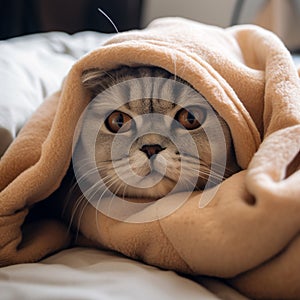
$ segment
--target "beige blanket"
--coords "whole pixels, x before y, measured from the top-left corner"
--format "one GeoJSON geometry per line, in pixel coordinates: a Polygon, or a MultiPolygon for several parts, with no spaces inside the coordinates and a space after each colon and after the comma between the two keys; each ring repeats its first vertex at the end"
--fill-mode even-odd
{"type": "MultiPolygon", "coordinates": [[[[204,208],[199,208],[201,192],[194,192],[184,204],[170,215],[150,222],[131,223],[133,216],[128,216],[127,222],[115,220],[99,212],[97,218],[92,217],[92,209],[88,206],[82,218],[82,234],[98,246],[116,250],[131,257],[164,268],[191,274],[215,276],[228,279],[229,283],[250,297],[270,299],[298,299],[300,295],[300,241],[298,233],[300,228],[300,154],[300,83],[297,72],[289,53],[279,39],[271,33],[255,26],[237,26],[226,30],[176,18],[155,20],[147,29],[120,34],[113,38],[104,46],[83,57],[73,67],[64,82],[62,90],[45,101],[21,132],[2,158],[0,164],[0,265],[6,265],[24,262],[34,262],[49,254],[71,245],[71,238],[65,225],[57,219],[45,218],[32,222],[24,221],[33,205],[51,195],[60,185],[70,163],[74,130],[81,114],[89,101],[89,95],[81,86],[80,75],[86,68],[99,67],[107,70],[123,65],[155,65],[177,74],[205,96],[215,109],[227,122],[230,127],[239,164],[244,170],[223,182],[210,202],[204,208]]],[[[158,202],[139,213],[139,217],[147,219],[149,214],[163,210],[165,205],[158,202]]]]}

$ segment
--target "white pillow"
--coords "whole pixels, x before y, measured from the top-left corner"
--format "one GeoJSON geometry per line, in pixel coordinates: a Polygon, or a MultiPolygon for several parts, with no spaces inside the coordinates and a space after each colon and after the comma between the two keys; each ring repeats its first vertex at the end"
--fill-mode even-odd
{"type": "Polygon", "coordinates": [[[0,93],[0,157],[15,137],[26,121],[47,96],[60,88],[62,80],[76,60],[89,51],[100,46],[112,35],[88,31],[71,35],[60,32],[54,32],[31,35],[0,41],[0,82],[1,86],[0,93]]]}

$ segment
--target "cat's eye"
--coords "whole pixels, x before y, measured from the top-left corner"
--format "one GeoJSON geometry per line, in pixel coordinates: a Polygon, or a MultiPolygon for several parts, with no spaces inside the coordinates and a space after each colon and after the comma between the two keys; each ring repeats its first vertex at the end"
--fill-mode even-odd
{"type": "Polygon", "coordinates": [[[206,114],[205,110],[199,107],[190,107],[186,109],[182,108],[177,114],[175,118],[178,122],[188,130],[192,130],[198,128],[202,125],[205,120],[206,116],[206,114]]]}
{"type": "Polygon", "coordinates": [[[105,122],[106,126],[111,132],[115,133],[119,132],[120,133],[125,132],[131,129],[132,123],[132,118],[128,115],[122,112],[118,111],[113,111],[108,117],[105,122]]]}

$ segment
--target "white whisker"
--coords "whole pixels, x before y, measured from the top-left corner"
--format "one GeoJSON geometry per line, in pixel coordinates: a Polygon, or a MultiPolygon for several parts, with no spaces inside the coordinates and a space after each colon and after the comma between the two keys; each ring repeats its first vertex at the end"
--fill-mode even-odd
{"type": "Polygon", "coordinates": [[[116,32],[116,33],[120,33],[119,32],[116,26],[109,16],[102,10],[99,8],[98,7],[98,11],[101,13],[107,18],[114,28],[116,32]]]}

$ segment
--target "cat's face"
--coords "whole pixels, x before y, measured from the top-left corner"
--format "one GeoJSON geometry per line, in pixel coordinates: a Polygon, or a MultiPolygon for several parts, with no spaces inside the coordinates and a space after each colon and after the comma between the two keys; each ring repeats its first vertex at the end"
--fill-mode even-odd
{"type": "MultiPolygon", "coordinates": [[[[168,194],[175,188],[176,191],[190,191],[196,189],[204,189],[208,181],[213,185],[217,184],[238,170],[234,157],[230,132],[226,124],[211,107],[203,97],[189,86],[181,84],[175,88],[161,80],[152,79],[145,84],[145,82],[131,80],[132,74],[130,70],[125,77],[126,81],[120,86],[116,85],[110,92],[108,99],[113,99],[110,104],[106,96],[97,96],[91,105],[93,113],[86,122],[89,124],[88,128],[96,128],[100,123],[95,141],[95,149],[94,153],[97,170],[106,186],[101,189],[108,189],[120,197],[134,197],[154,199],[158,199],[168,194]]],[[[103,76],[93,77],[94,87],[94,96],[100,91],[98,86],[112,86],[120,81],[121,73],[111,74],[107,78],[103,76]],[[103,83],[97,84],[97,79],[103,83]]],[[[139,72],[147,76],[170,78],[169,73],[160,69],[153,75],[153,69],[139,68],[139,72]]],[[[87,155],[89,146],[82,138],[82,143],[87,155]]]]}

